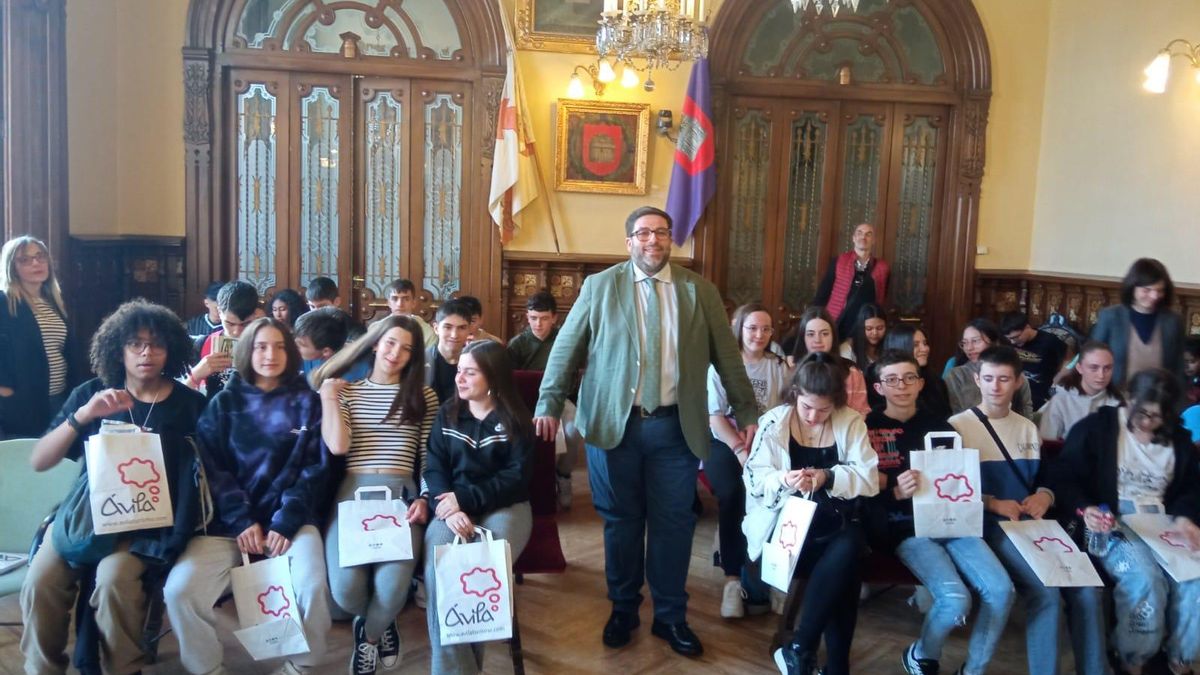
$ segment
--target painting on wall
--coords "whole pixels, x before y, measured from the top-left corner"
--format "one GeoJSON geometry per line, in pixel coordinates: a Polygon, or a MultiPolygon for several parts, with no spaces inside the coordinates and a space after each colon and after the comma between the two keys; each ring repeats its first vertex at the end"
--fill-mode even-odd
{"type": "Polygon", "coordinates": [[[559,99],[557,107],[556,140],[556,189],[561,191],[641,195],[647,192],[646,170],[649,141],[649,104],[559,99]]]}
{"type": "Polygon", "coordinates": [[[604,0],[518,0],[516,16],[517,47],[521,49],[576,53],[595,53],[595,38],[604,0]]]}

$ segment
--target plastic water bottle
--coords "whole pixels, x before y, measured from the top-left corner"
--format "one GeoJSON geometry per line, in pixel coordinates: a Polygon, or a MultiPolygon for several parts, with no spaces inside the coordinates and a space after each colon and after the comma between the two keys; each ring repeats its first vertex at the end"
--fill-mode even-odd
{"type": "Polygon", "coordinates": [[[1109,549],[1111,542],[1111,527],[1114,520],[1112,515],[1107,505],[1101,504],[1099,508],[1105,521],[1109,524],[1109,528],[1103,531],[1088,529],[1086,538],[1088,551],[1092,556],[1102,557],[1106,555],[1109,549]]]}

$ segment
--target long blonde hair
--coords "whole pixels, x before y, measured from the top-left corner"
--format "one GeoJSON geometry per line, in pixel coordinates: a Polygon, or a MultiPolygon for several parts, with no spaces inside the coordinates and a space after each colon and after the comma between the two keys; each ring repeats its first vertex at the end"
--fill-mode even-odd
{"type": "Polygon", "coordinates": [[[48,278],[41,286],[41,297],[46,300],[65,318],[67,314],[48,248],[44,242],[30,235],[22,235],[6,242],[0,252],[0,289],[7,297],[9,313],[15,315],[21,302],[31,306],[33,298],[29,298],[21,285],[17,269],[17,258],[26,247],[31,244],[36,245],[47,256],[48,278]]]}

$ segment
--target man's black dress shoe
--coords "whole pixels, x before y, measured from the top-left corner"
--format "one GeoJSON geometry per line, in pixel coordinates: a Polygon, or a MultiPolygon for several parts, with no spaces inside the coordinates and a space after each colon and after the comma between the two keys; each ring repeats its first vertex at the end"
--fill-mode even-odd
{"type": "Polygon", "coordinates": [[[698,656],[702,654],[703,650],[702,644],[685,622],[670,624],[656,620],[652,624],[652,634],[666,641],[676,653],[686,656],[698,656]]]}
{"type": "Polygon", "coordinates": [[[635,613],[613,610],[604,628],[602,639],[604,645],[611,648],[618,648],[623,647],[631,641],[631,634],[640,624],[639,616],[635,613]]]}

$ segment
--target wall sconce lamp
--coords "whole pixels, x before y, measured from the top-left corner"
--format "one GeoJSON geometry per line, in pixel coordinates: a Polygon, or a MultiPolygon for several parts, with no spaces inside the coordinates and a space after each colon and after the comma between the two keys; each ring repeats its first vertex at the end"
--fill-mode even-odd
{"type": "Polygon", "coordinates": [[[1146,78],[1142,85],[1144,89],[1152,93],[1161,94],[1165,92],[1169,76],[1171,58],[1175,56],[1185,57],[1196,71],[1196,79],[1200,84],[1200,43],[1194,45],[1189,41],[1182,39],[1174,39],[1167,44],[1144,71],[1146,78]]]}
{"type": "Polygon", "coordinates": [[[662,109],[658,112],[656,128],[657,133],[674,143],[677,140],[670,135],[670,131],[673,125],[673,115],[671,110],[667,109],[662,109]]]}
{"type": "Polygon", "coordinates": [[[600,74],[596,66],[592,65],[587,66],[581,65],[576,65],[571,75],[567,90],[567,97],[574,99],[581,99],[585,94],[584,86],[579,73],[581,71],[591,79],[595,95],[598,97],[603,96],[606,86],[605,82],[601,79],[600,74]]]}

